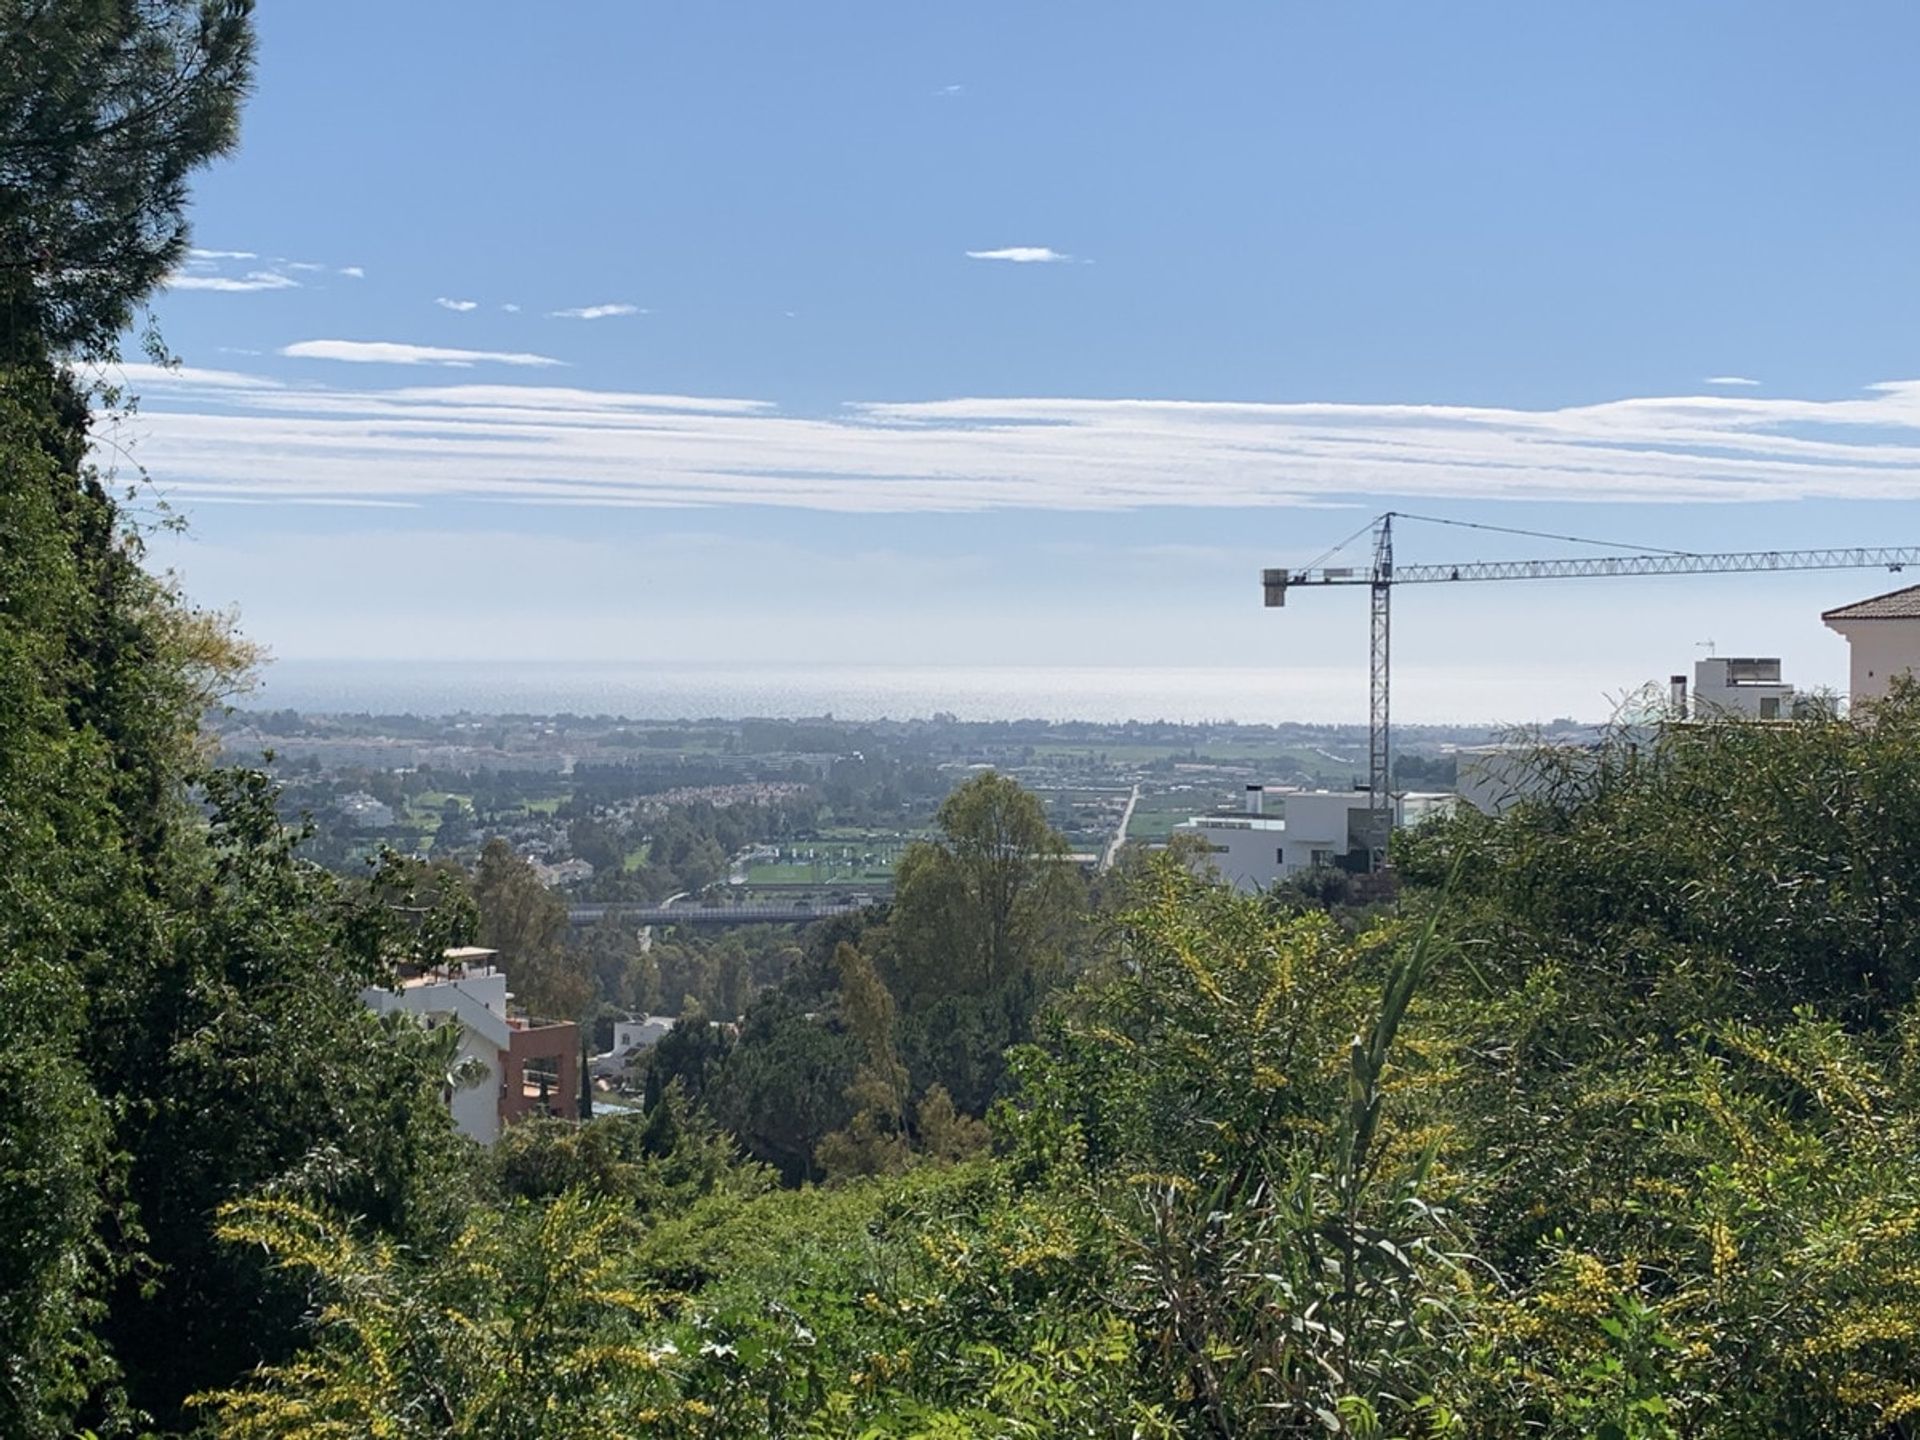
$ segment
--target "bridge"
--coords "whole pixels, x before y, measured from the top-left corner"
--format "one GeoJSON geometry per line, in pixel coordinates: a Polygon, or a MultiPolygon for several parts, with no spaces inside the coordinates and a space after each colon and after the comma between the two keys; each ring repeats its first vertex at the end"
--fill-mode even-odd
{"type": "Polygon", "coordinates": [[[858,911],[875,903],[873,897],[861,897],[849,900],[807,904],[798,902],[715,906],[683,905],[646,905],[615,903],[578,904],[568,907],[569,923],[576,926],[596,923],[608,914],[637,925],[703,925],[802,924],[858,911]]]}

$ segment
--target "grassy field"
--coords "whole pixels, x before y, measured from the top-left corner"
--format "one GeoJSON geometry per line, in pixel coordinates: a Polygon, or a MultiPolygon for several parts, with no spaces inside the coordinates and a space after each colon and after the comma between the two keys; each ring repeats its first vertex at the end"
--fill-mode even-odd
{"type": "Polygon", "coordinates": [[[856,841],[815,840],[795,842],[782,846],[780,859],[756,861],[748,866],[745,876],[749,885],[868,884],[889,882],[906,842],[890,838],[865,837],[856,841]]]}
{"type": "Polygon", "coordinates": [[[1177,793],[1143,793],[1131,817],[1127,831],[1129,840],[1157,842],[1166,840],[1176,824],[1210,808],[1207,794],[1197,790],[1177,793]]]}

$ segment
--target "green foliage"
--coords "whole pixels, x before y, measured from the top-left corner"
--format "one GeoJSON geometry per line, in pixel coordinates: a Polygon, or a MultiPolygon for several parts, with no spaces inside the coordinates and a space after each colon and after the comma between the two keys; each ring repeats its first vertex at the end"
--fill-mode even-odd
{"type": "Polygon", "coordinates": [[[76,958],[105,947],[112,921],[137,917],[141,908],[119,899],[132,889],[134,865],[123,853],[114,807],[108,743],[96,730],[72,725],[72,708],[94,680],[87,656],[100,617],[92,589],[103,560],[85,544],[107,510],[97,491],[79,489],[59,452],[63,439],[50,387],[11,371],[0,377],[0,736],[0,1007],[0,1353],[8,1358],[9,1383],[0,1387],[0,1431],[28,1436],[56,1433],[86,1392],[101,1355],[92,1334],[97,1258],[89,1241],[104,1206],[99,1179],[106,1163],[109,1117],[77,1054],[86,1005],[76,958]]]}
{"type": "Polygon", "coordinates": [[[891,923],[892,956],[889,982],[911,1009],[954,993],[986,994],[1019,975],[1058,966],[1083,899],[1077,873],[1066,860],[1066,843],[1048,824],[1041,802],[1011,779],[987,771],[955,789],[937,812],[942,839],[911,846],[899,864],[891,923]]]}
{"type": "Polygon", "coordinates": [[[631,1323],[650,1303],[630,1285],[630,1250],[616,1242],[629,1223],[620,1204],[571,1192],[538,1209],[525,1205],[477,1213],[438,1265],[421,1269],[388,1242],[364,1239],[317,1211],[285,1201],[244,1201],[223,1209],[221,1235],[231,1243],[257,1248],[316,1288],[315,1348],[293,1364],[264,1368],[253,1388],[206,1393],[197,1401],[229,1436],[515,1437],[601,1437],[697,1414],[676,1403],[664,1370],[673,1352],[636,1343],[631,1323]]]}
{"type": "Polygon", "coordinates": [[[734,1144],[675,1084],[648,1113],[607,1117],[585,1126],[540,1117],[512,1126],[490,1152],[488,1166],[502,1195],[523,1200],[549,1200],[571,1191],[624,1200],[638,1216],[674,1213],[709,1193],[755,1194],[771,1185],[773,1176],[762,1166],[737,1163],[734,1144]]]}
{"type": "Polygon", "coordinates": [[[908,1075],[895,1046],[895,1008],[892,996],[868,959],[853,946],[843,941],[836,950],[842,1012],[851,1036],[865,1053],[845,1096],[854,1113],[847,1128],[827,1135],[818,1148],[817,1159],[829,1178],[890,1173],[905,1169],[909,1154],[905,1127],[908,1075]]]}
{"type": "Polygon", "coordinates": [[[252,64],[251,0],[8,0],[0,9],[0,257],[0,328],[10,361],[42,351],[97,356],[108,353],[138,307],[186,254],[186,179],[193,171],[232,147],[252,64]]]}
{"type": "Polygon", "coordinates": [[[779,1169],[789,1184],[822,1176],[814,1153],[826,1136],[848,1125],[854,1109],[846,1096],[859,1068],[861,1052],[855,1041],[777,992],[764,997],[751,1006],[742,1024],[740,1041],[714,1083],[710,1104],[715,1117],[738,1137],[750,1155],[779,1169]]]}
{"type": "Polygon", "coordinates": [[[115,1290],[106,1329],[141,1407],[164,1415],[187,1386],[219,1382],[287,1345],[299,1312],[297,1296],[269,1283],[248,1256],[216,1243],[211,1222],[217,1206],[241,1194],[268,1192],[328,1203],[408,1240],[431,1240],[453,1223],[452,1198],[462,1181],[463,1153],[438,1098],[444,1066],[432,1037],[404,1020],[381,1022],[359,1001],[359,990],[391,973],[389,956],[369,955],[348,940],[366,932],[331,878],[293,859],[296,837],[281,832],[266,780],[247,772],[218,772],[205,778],[212,816],[194,886],[168,914],[163,964],[119,964],[95,995],[83,1055],[119,1118],[115,1140],[125,1157],[127,1194],[141,1233],[136,1267],[115,1290]]]}
{"type": "Polygon", "coordinates": [[[1021,1100],[1000,1117],[1023,1171],[1067,1187],[1115,1248],[1120,1274],[1108,1284],[1109,1303],[1132,1320],[1148,1358],[1145,1380],[1166,1408],[1208,1434],[1340,1430],[1342,1410],[1357,1400],[1390,1416],[1409,1417],[1443,1375],[1459,1337],[1460,1298],[1468,1283],[1451,1251],[1458,1237],[1427,1194],[1431,1145],[1388,1120],[1397,1079],[1394,1042],[1434,943],[1429,932],[1369,978],[1368,955],[1346,942],[1323,916],[1283,917],[1259,901],[1205,885],[1172,861],[1150,869],[1144,895],[1127,918],[1127,964],[1051,1037],[1050,1053],[1024,1056],[1021,1100]]]}
{"type": "Polygon", "coordinates": [[[1525,801],[1497,823],[1469,810],[1453,821],[1409,832],[1395,852],[1408,880],[1433,885],[1464,854],[1458,927],[1475,931],[1491,981],[1513,984],[1542,964],[1575,968],[1603,1007],[1632,1024],[1657,1014],[1679,1029],[1706,1014],[1777,1018],[1802,1003],[1867,1024],[1911,998],[1920,969],[1920,707],[1906,683],[1862,725],[1822,716],[1785,726],[1714,723],[1615,735],[1596,751],[1542,751],[1525,801]]]}
{"type": "Polygon", "coordinates": [[[528,862],[515,854],[506,841],[496,836],[486,843],[472,877],[472,896],[479,915],[479,944],[497,950],[514,994],[529,1013],[555,1019],[582,1019],[588,1016],[593,992],[587,974],[566,949],[568,919],[565,901],[542,883],[528,862]]]}

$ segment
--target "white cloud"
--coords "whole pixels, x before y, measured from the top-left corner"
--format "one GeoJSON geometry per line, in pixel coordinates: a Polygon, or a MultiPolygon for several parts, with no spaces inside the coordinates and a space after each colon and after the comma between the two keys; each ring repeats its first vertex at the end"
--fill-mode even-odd
{"type": "Polygon", "coordinates": [[[970,259],[1019,263],[1053,263],[1070,261],[1073,257],[1065,253],[1056,251],[1048,247],[1017,246],[991,250],[970,250],[964,253],[970,259]]]}
{"type": "Polygon", "coordinates": [[[1755,379],[1734,375],[1723,375],[1719,376],[1706,377],[1703,383],[1717,386],[1734,387],[1749,387],[1758,386],[1761,382],[1755,379]]]}
{"type": "Polygon", "coordinates": [[[281,290],[300,287],[300,282],[282,273],[270,271],[254,271],[238,277],[177,272],[166,281],[168,289],[239,293],[281,290]]]}
{"type": "Polygon", "coordinates": [[[330,267],[318,262],[288,261],[284,263],[286,269],[296,271],[312,273],[323,272],[330,267]]]}
{"type": "MultiPolygon", "coordinates": [[[[113,380],[136,390],[147,390],[157,387],[168,389],[222,391],[243,390],[277,390],[282,388],[279,382],[269,378],[240,372],[184,366],[164,366],[141,362],[124,362],[114,367],[113,380]]],[[[251,350],[229,352],[252,355],[260,353],[251,350]]]]}
{"type": "Polygon", "coordinates": [[[447,310],[464,313],[476,309],[479,302],[469,299],[443,297],[436,297],[435,304],[447,310]]]}
{"type": "Polygon", "coordinates": [[[348,266],[340,267],[338,273],[346,277],[360,279],[365,277],[365,271],[363,267],[358,265],[350,265],[348,266]]]}
{"type": "Polygon", "coordinates": [[[590,321],[605,318],[646,313],[634,305],[625,303],[606,303],[552,311],[547,314],[553,318],[570,318],[590,321]]]}
{"type": "Polygon", "coordinates": [[[521,309],[520,304],[508,302],[500,305],[501,310],[508,313],[519,313],[521,309]]]}
{"type": "Polygon", "coordinates": [[[480,364],[538,367],[563,365],[563,361],[538,354],[484,351],[427,346],[395,342],[372,342],[320,339],[298,342],[285,347],[278,353],[291,358],[320,359],[357,363],[375,363],[405,365],[437,365],[462,367],[480,364]]]}
{"type": "Polygon", "coordinates": [[[965,85],[957,83],[943,85],[933,93],[939,96],[957,96],[965,93],[965,85]]]}
{"type": "Polygon", "coordinates": [[[190,258],[205,261],[228,260],[250,260],[258,258],[257,253],[253,251],[194,248],[189,251],[190,258]]]}
{"type": "MultiPolygon", "coordinates": [[[[216,372],[159,372],[137,417],[144,465],[183,494],[412,500],[457,497],[564,505],[663,506],[766,505],[855,512],[1354,506],[1377,498],[1650,502],[1839,498],[1920,500],[1920,380],[1873,387],[1860,398],[1820,401],[1721,395],[1654,397],[1551,410],[1417,405],[1015,398],[855,404],[829,415],[795,415],[754,400],[693,398],[513,383],[395,388],[286,384],[216,372]]],[[[310,340],[281,352],[299,358],[419,365],[557,365],[550,357],[359,341],[310,340]]]]}

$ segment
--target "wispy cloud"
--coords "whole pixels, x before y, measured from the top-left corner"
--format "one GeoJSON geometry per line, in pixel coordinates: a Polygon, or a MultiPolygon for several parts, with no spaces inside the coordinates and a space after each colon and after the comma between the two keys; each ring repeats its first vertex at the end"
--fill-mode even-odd
{"type": "Polygon", "coordinates": [[[321,262],[270,257],[257,268],[244,270],[235,262],[260,261],[260,254],[251,250],[192,248],[179,272],[168,279],[167,286],[172,289],[240,293],[303,288],[304,280],[295,277],[334,274],[357,279],[366,277],[363,267],[355,265],[337,267],[321,262]]]}
{"type": "Polygon", "coordinates": [[[516,303],[507,302],[501,304],[500,308],[503,312],[512,313],[519,313],[521,309],[520,305],[516,303]]]}
{"type": "Polygon", "coordinates": [[[319,359],[358,363],[468,367],[479,364],[494,364],[525,367],[547,367],[565,364],[558,359],[531,353],[485,351],[417,345],[405,343],[318,339],[298,342],[285,347],[278,353],[291,358],[319,359]]]}
{"type": "Polygon", "coordinates": [[[606,318],[646,313],[636,306],[628,303],[605,303],[581,307],[562,309],[547,312],[551,318],[567,318],[591,321],[606,318]]]}
{"type": "Polygon", "coordinates": [[[958,83],[951,83],[938,88],[933,93],[938,96],[948,97],[957,96],[965,93],[965,85],[958,83]]]}
{"type": "MultiPolygon", "coordinates": [[[[141,390],[157,389],[162,392],[211,392],[283,389],[279,381],[242,372],[186,366],[163,366],[140,362],[126,362],[114,367],[115,383],[141,390]]],[[[228,351],[234,353],[253,355],[257,351],[228,351]]]]}
{"type": "Polygon", "coordinates": [[[1055,263],[1073,260],[1071,255],[1047,247],[1017,246],[991,250],[970,250],[965,252],[967,257],[975,260],[998,261],[1017,263],[1055,263]]]}
{"type": "MultiPolygon", "coordinates": [[[[1363,498],[1656,502],[1828,498],[1920,500],[1920,379],[1873,387],[1857,399],[1815,401],[1741,395],[1656,397],[1550,410],[1449,406],[1026,398],[854,404],[828,416],[786,414],[767,404],[507,383],[394,389],[276,385],[245,377],[224,388],[219,372],[196,372],[192,385],[164,370],[142,381],[142,461],[156,477],[189,493],[419,500],[455,496],[559,505],[673,506],[764,505],[833,511],[1122,510],[1151,506],[1278,507],[1358,503],[1363,498]]],[[[413,365],[554,365],[549,357],[339,340],[302,342],[282,352],[297,357],[413,365]]]]}
{"type": "Polygon", "coordinates": [[[1717,386],[1730,387],[1751,387],[1760,385],[1760,380],[1747,377],[1734,375],[1723,375],[1706,377],[1703,383],[1717,386]]]}
{"type": "Polygon", "coordinates": [[[479,302],[469,299],[451,298],[442,296],[436,298],[434,303],[440,307],[455,312],[469,312],[477,308],[479,302]]]}
{"type": "Polygon", "coordinates": [[[167,289],[239,293],[283,290],[301,287],[300,282],[283,273],[272,271],[252,271],[240,276],[227,276],[212,274],[177,272],[167,280],[167,289]]]}

